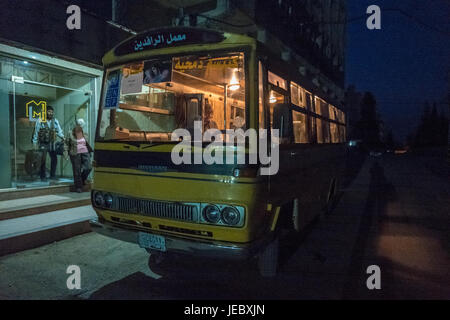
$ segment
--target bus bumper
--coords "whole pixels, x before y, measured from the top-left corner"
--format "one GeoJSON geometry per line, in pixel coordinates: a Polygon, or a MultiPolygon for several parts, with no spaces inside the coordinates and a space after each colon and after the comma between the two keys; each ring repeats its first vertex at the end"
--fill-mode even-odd
{"type": "MultiPolygon", "coordinates": [[[[164,235],[167,252],[179,253],[208,258],[222,258],[232,260],[245,260],[254,256],[271,241],[270,237],[248,243],[234,243],[206,240],[202,239],[190,240],[168,235],[164,235]]],[[[113,238],[131,243],[138,244],[138,233],[143,231],[136,230],[123,227],[118,227],[110,222],[94,219],[89,221],[92,231],[113,238]]]]}

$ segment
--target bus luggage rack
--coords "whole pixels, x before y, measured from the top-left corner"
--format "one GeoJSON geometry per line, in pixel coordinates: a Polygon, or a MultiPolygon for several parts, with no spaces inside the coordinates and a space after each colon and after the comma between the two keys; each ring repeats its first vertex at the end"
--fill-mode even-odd
{"type": "Polygon", "coordinates": [[[199,210],[196,204],[185,204],[169,202],[164,202],[131,198],[113,196],[113,201],[111,209],[119,212],[142,215],[146,216],[178,220],[194,222],[198,222],[198,214],[199,210]]]}

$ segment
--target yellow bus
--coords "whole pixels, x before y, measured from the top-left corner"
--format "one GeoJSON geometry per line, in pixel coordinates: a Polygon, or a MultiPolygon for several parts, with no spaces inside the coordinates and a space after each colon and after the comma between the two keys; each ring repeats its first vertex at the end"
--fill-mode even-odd
{"type": "MultiPolygon", "coordinates": [[[[149,267],[154,267],[169,254],[235,260],[256,259],[262,276],[273,276],[277,270],[280,232],[287,229],[297,233],[326,209],[336,192],[345,148],[345,115],[337,103],[320,94],[311,80],[299,73],[298,68],[286,62],[252,37],[197,28],[173,27],[150,30],[129,38],[108,52],[103,59],[105,70],[95,141],[92,204],[99,218],[90,222],[93,231],[108,236],[137,244],[149,252],[149,267]],[[196,122],[202,132],[212,128],[219,130],[226,142],[227,132],[234,129],[266,131],[268,141],[256,147],[272,156],[270,147],[277,143],[279,152],[277,174],[261,174],[268,162],[238,162],[238,148],[232,144],[223,147],[232,154],[233,162],[208,164],[202,156],[212,140],[202,140],[195,146],[195,138],[191,140],[174,136],[175,130],[182,129],[192,134],[196,122]],[[173,156],[182,141],[192,152],[193,162],[174,163],[173,156]],[[275,139],[274,129],[279,133],[279,139],[275,139]]],[[[244,161],[253,152],[246,142],[244,161]]]]}

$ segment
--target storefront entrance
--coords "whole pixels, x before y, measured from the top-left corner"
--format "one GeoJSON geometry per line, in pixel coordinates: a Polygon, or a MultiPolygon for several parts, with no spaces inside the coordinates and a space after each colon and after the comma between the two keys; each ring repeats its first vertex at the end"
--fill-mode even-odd
{"type": "MultiPolygon", "coordinates": [[[[0,189],[13,188],[12,189],[42,187],[73,183],[72,166],[70,160],[66,160],[61,154],[57,156],[55,177],[50,179],[51,158],[47,153],[46,158],[46,179],[42,180],[40,176],[40,166],[42,159],[42,153],[35,150],[32,140],[37,120],[46,121],[46,110],[51,106],[54,111],[54,117],[58,120],[64,135],[70,134],[77,120],[82,123],[85,134],[91,143],[93,139],[90,131],[93,126],[95,114],[94,106],[95,78],[78,73],[71,70],[59,69],[29,61],[0,56],[0,103],[2,107],[2,113],[3,125],[0,130],[1,140],[1,157],[5,165],[2,165],[0,177],[0,189]]],[[[57,137],[57,141],[63,140],[57,137]]]]}

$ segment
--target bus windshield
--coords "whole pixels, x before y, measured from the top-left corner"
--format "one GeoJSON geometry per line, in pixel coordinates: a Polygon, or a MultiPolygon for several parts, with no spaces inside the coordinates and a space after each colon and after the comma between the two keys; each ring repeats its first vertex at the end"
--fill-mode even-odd
{"type": "Polygon", "coordinates": [[[193,55],[145,60],[131,63],[106,70],[97,137],[97,141],[171,141],[171,133],[176,129],[187,129],[193,135],[194,121],[202,121],[203,131],[216,128],[224,133],[226,129],[246,129],[244,53],[229,53],[219,55],[193,55]]]}

